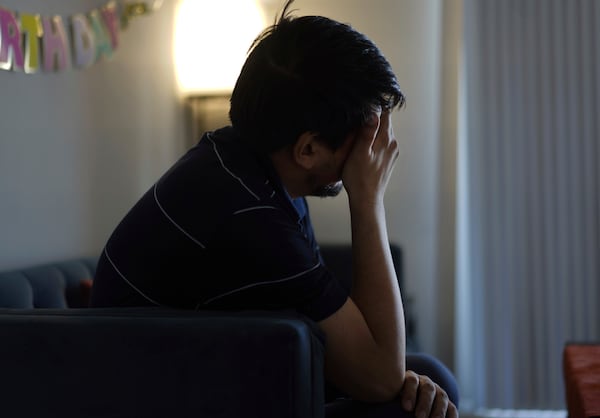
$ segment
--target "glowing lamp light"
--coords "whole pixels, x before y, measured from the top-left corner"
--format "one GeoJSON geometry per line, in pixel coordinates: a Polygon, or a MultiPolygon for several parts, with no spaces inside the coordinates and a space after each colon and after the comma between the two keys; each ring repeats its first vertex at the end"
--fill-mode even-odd
{"type": "Polygon", "coordinates": [[[183,96],[196,95],[221,95],[230,93],[238,76],[251,43],[266,26],[263,11],[256,0],[179,0],[176,15],[174,41],[174,60],[179,91],[183,96]]]}

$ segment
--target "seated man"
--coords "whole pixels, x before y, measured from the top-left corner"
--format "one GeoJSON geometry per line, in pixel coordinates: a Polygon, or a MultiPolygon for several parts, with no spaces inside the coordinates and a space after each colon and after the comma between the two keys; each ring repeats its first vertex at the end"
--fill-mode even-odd
{"type": "MultiPolygon", "coordinates": [[[[392,109],[403,106],[404,98],[392,69],[377,47],[352,27],[321,16],[291,17],[289,0],[278,21],[255,40],[232,93],[230,112],[231,125],[208,133],[153,185],[119,224],[104,247],[98,266],[92,294],[92,306],[136,306],[155,305],[193,309],[295,309],[318,323],[326,336],[325,369],[327,381],[351,399],[331,404],[327,416],[397,416],[407,410],[419,417],[457,417],[456,407],[437,381],[407,370],[403,306],[389,248],[383,197],[399,151],[391,123],[392,109]],[[336,196],[344,186],[347,191],[351,216],[353,265],[352,293],[348,295],[322,262],[312,228],[305,196],[336,196]]],[[[450,387],[452,398],[456,402],[455,389],[450,387]]]]}

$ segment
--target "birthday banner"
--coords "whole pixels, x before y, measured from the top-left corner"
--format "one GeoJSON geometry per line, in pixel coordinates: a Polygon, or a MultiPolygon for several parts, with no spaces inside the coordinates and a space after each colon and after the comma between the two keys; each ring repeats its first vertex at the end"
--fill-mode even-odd
{"type": "Polygon", "coordinates": [[[111,0],[100,7],[88,12],[71,15],[64,20],[61,16],[43,16],[33,14],[14,12],[0,6],[0,69],[28,73],[64,71],[72,68],[83,69],[91,66],[104,57],[111,58],[114,52],[118,48],[121,31],[127,28],[132,18],[150,13],[160,8],[162,1],[121,1],[111,0]]]}

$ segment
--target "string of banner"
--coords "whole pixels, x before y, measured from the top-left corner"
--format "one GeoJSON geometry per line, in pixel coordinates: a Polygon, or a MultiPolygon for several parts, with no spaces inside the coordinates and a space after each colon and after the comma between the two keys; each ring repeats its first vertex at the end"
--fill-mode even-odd
{"type": "Polygon", "coordinates": [[[119,45],[120,32],[127,28],[133,18],[151,13],[159,9],[163,0],[145,1],[124,1],[110,0],[102,6],[87,13],[74,14],[68,17],[69,31],[61,16],[41,16],[37,14],[17,13],[0,6],[0,70],[29,73],[65,71],[71,68],[82,69],[89,67],[104,57],[110,59],[119,45]]]}

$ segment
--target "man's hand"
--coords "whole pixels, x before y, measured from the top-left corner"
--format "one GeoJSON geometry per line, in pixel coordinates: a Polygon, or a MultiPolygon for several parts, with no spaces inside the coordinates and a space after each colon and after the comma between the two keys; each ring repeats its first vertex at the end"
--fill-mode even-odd
{"type": "Polygon", "coordinates": [[[405,375],[405,379],[399,397],[404,409],[408,411],[414,411],[416,418],[458,418],[458,412],[456,407],[449,399],[445,391],[428,377],[424,375],[419,375],[412,371],[408,370],[405,375]]]}
{"type": "Polygon", "coordinates": [[[358,131],[351,151],[345,163],[342,178],[346,190],[351,200],[370,203],[382,199],[394,166],[399,154],[397,142],[393,132],[390,111],[385,110],[381,113],[373,113],[369,122],[358,131]]]}

